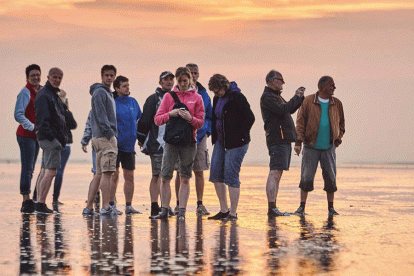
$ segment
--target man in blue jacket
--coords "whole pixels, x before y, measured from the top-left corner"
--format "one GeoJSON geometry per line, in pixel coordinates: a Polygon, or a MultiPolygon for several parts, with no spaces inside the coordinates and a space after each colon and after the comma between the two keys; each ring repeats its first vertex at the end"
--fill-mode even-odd
{"type": "MultiPolygon", "coordinates": [[[[116,171],[112,177],[111,184],[110,205],[114,205],[115,195],[119,177],[119,170],[120,164],[122,164],[124,180],[124,191],[126,204],[125,211],[126,214],[139,214],[140,212],[134,209],[131,204],[133,199],[134,187],[135,154],[135,144],[137,140],[137,123],[141,116],[141,110],[136,100],[132,97],[130,97],[129,84],[129,79],[123,76],[118,76],[115,80],[113,84],[115,90],[114,94],[116,107],[116,114],[118,130],[118,153],[116,163],[116,171]]],[[[117,214],[122,214],[122,212],[116,210],[117,214]]]]}
{"type": "MultiPolygon", "coordinates": [[[[205,113],[204,120],[205,118],[203,127],[197,130],[197,151],[194,160],[193,170],[195,175],[195,182],[197,198],[197,205],[196,214],[202,216],[210,214],[205,207],[202,202],[203,198],[204,188],[204,171],[209,170],[210,166],[210,162],[209,157],[207,146],[207,139],[211,134],[211,129],[212,109],[211,100],[206,90],[198,81],[199,73],[198,64],[190,63],[185,66],[190,70],[192,75],[194,83],[196,87],[197,91],[202,97],[204,105],[205,113]]],[[[179,174],[177,174],[175,185],[176,195],[178,195],[180,185],[179,174]]],[[[179,202],[177,200],[177,206],[175,211],[178,211],[179,202]]]]}

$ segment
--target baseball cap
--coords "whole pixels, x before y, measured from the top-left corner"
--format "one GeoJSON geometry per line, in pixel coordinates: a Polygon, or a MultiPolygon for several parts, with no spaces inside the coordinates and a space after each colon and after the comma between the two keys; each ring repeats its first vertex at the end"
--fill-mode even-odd
{"type": "Polygon", "coordinates": [[[164,78],[171,75],[173,77],[175,77],[173,73],[169,71],[166,71],[162,72],[159,79],[160,81],[164,78]]]}

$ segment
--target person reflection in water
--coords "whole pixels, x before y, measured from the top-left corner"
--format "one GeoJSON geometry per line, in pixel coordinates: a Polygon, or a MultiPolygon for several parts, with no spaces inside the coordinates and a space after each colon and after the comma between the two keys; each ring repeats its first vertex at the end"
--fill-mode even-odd
{"type": "Polygon", "coordinates": [[[150,233],[151,237],[150,241],[151,253],[151,273],[156,274],[164,274],[169,275],[171,271],[170,262],[170,241],[169,224],[169,220],[151,220],[151,228],[150,233]],[[158,222],[160,222],[160,233],[158,236],[158,222]]]}
{"type": "Polygon", "coordinates": [[[281,270],[284,265],[286,265],[285,259],[287,254],[289,250],[287,247],[288,245],[286,241],[278,234],[279,229],[277,225],[275,216],[270,216],[268,220],[268,244],[269,250],[267,258],[267,265],[269,269],[269,274],[271,275],[278,274],[282,272],[281,270]]]}
{"type": "Polygon", "coordinates": [[[301,217],[300,221],[301,227],[300,237],[298,243],[298,251],[299,255],[298,259],[300,274],[304,275],[314,271],[323,272],[330,272],[335,271],[335,261],[337,254],[340,250],[340,246],[337,241],[336,236],[338,230],[336,228],[332,217],[329,217],[327,221],[321,229],[315,229],[314,225],[310,222],[306,221],[305,217],[301,217]]]}
{"type": "Polygon", "coordinates": [[[221,224],[218,235],[215,236],[218,238],[217,243],[213,257],[213,261],[212,266],[214,275],[235,275],[242,272],[239,268],[240,258],[238,255],[239,254],[239,250],[238,231],[237,224],[235,221],[231,221],[230,231],[229,248],[227,253],[226,250],[226,231],[226,224],[221,224]]]}
{"type": "Polygon", "coordinates": [[[133,240],[133,233],[132,220],[131,215],[126,215],[125,218],[125,226],[124,245],[123,258],[124,266],[122,271],[123,273],[121,274],[130,275],[134,275],[134,261],[133,240]]]}
{"type": "Polygon", "coordinates": [[[31,215],[23,213],[22,216],[22,222],[20,240],[20,275],[25,274],[36,274],[36,265],[34,261],[34,257],[33,255],[31,242],[30,219],[31,215]]]}
{"type": "Polygon", "coordinates": [[[203,223],[202,216],[197,216],[197,222],[195,236],[195,244],[194,261],[196,265],[197,269],[197,273],[202,273],[204,270],[204,263],[205,263],[204,259],[203,238],[203,223]]]}
{"type": "Polygon", "coordinates": [[[180,275],[188,273],[187,269],[189,265],[189,249],[187,233],[187,227],[185,221],[186,220],[177,220],[176,223],[176,249],[175,247],[176,252],[175,259],[174,258],[177,270],[179,271],[181,270],[177,268],[182,268],[180,275]]]}

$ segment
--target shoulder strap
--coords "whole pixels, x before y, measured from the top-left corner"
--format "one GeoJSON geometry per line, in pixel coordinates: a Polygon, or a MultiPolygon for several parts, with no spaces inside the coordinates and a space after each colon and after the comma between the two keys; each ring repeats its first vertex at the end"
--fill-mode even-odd
{"type": "Polygon", "coordinates": [[[171,91],[169,92],[173,98],[176,104],[177,103],[178,105],[178,103],[182,103],[181,102],[178,97],[174,91],[171,91]]]}

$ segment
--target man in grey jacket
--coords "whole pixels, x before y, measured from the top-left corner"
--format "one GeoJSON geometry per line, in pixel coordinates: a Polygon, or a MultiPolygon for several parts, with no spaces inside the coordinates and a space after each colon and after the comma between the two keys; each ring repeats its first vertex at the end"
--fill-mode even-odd
{"type": "Polygon", "coordinates": [[[99,182],[92,182],[89,189],[87,206],[83,211],[84,215],[93,214],[92,206],[97,190],[101,187],[102,199],[102,208],[100,214],[105,215],[111,214],[112,210],[109,203],[110,191],[110,180],[116,169],[115,165],[118,151],[117,146],[117,124],[114,98],[110,88],[116,76],[116,68],[112,65],[104,65],[101,70],[102,83],[96,83],[91,86],[90,93],[92,96],[91,104],[92,108],[91,113],[92,145],[96,153],[96,175],[100,178],[99,182]]]}

